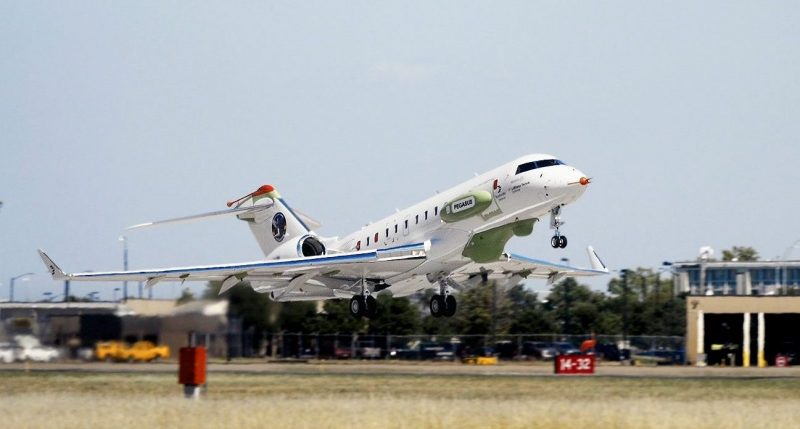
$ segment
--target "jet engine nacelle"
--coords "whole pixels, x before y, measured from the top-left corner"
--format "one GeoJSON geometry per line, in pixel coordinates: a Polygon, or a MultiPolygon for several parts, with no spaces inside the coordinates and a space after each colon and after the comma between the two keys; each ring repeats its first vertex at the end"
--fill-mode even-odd
{"type": "Polygon", "coordinates": [[[287,242],[276,249],[269,255],[268,259],[289,259],[301,257],[321,256],[326,254],[326,248],[321,239],[314,235],[308,234],[287,242]]]}

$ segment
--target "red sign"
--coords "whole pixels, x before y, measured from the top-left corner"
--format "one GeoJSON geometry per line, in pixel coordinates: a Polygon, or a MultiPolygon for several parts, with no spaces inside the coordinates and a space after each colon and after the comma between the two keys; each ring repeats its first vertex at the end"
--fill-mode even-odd
{"type": "Polygon", "coordinates": [[[562,355],[555,358],[555,374],[567,374],[571,375],[576,374],[594,374],[595,370],[595,355],[562,355]]]}
{"type": "Polygon", "coordinates": [[[777,355],[775,359],[775,366],[778,367],[784,367],[788,366],[788,360],[787,356],[783,355],[777,355]]]}
{"type": "Polygon", "coordinates": [[[182,347],[179,352],[179,384],[198,386],[205,384],[206,378],[206,349],[203,347],[182,347]]]}

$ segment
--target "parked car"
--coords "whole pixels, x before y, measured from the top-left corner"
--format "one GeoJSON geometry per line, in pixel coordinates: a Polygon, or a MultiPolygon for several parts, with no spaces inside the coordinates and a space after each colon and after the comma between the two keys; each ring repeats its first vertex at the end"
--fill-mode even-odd
{"type": "Polygon", "coordinates": [[[57,348],[42,345],[36,337],[29,335],[19,335],[14,338],[19,348],[17,359],[22,360],[28,360],[38,362],[49,362],[58,359],[60,356],[60,352],[57,348]]]}
{"type": "Polygon", "coordinates": [[[523,357],[545,360],[552,360],[558,353],[557,349],[549,343],[533,341],[524,342],[521,353],[523,357]]]}
{"type": "Polygon", "coordinates": [[[104,341],[96,343],[94,354],[96,359],[102,361],[124,360],[128,357],[125,352],[127,345],[121,341],[104,341]]]}
{"type": "Polygon", "coordinates": [[[50,362],[60,358],[60,353],[58,349],[51,347],[39,345],[41,346],[36,346],[22,349],[20,353],[20,360],[28,360],[36,362],[50,362]]]}
{"type": "Polygon", "coordinates": [[[7,363],[11,363],[18,359],[21,348],[15,344],[5,342],[0,344],[0,362],[7,363]]]}
{"type": "Polygon", "coordinates": [[[571,355],[580,354],[579,348],[572,344],[567,342],[552,342],[552,347],[556,349],[558,355],[571,355]]]}
{"type": "Polygon", "coordinates": [[[148,362],[163,359],[168,359],[170,356],[170,350],[168,346],[164,345],[158,346],[149,341],[138,341],[129,348],[125,349],[123,353],[125,360],[131,361],[148,362]]]}
{"type": "Polygon", "coordinates": [[[684,352],[680,350],[662,349],[664,350],[652,350],[636,353],[632,358],[635,362],[644,363],[648,363],[658,365],[680,365],[684,363],[684,352]]]}

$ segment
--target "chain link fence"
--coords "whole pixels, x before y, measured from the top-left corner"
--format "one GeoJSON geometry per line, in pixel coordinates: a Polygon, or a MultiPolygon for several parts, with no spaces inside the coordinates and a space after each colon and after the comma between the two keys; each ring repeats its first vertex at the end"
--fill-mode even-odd
{"type": "Polygon", "coordinates": [[[350,359],[373,360],[381,359],[442,361],[457,360],[469,356],[496,356],[502,360],[550,360],[561,354],[575,354],[584,351],[581,346],[588,340],[594,340],[592,350],[600,359],[612,361],[628,360],[633,356],[667,357],[674,363],[683,363],[684,347],[684,338],[673,336],[643,336],[595,335],[526,334],[508,335],[397,335],[328,334],[308,333],[268,333],[261,339],[259,348],[253,347],[254,340],[243,341],[248,335],[232,337],[230,347],[236,353],[230,353],[229,357],[255,357],[279,359],[350,359]]]}

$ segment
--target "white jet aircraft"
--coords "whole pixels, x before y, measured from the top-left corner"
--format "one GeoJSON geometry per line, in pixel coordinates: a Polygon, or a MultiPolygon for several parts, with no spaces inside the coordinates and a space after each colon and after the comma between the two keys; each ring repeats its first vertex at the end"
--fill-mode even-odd
{"type": "Polygon", "coordinates": [[[591,268],[581,268],[505,253],[504,247],[512,236],[529,236],[541,217],[550,214],[550,227],[555,231],[550,244],[555,248],[567,247],[567,238],[560,233],[562,207],[575,201],[582,195],[590,181],[583,173],[550,155],[536,154],[517,159],[367,226],[343,238],[324,238],[313,232],[321,225],[290,207],[273,186],[265,185],[237,200],[229,202],[227,210],[137,225],[129,229],[216,216],[232,215],[248,224],[267,259],[253,262],[143,270],[67,274],[40,249],[40,255],[55,280],[88,281],[144,281],[149,288],[162,281],[222,281],[221,294],[245,280],[256,292],[267,293],[276,301],[322,300],[337,298],[350,298],[350,312],[356,317],[376,315],[377,303],[373,294],[390,292],[394,297],[403,297],[431,287],[436,289],[429,306],[432,315],[449,317],[455,315],[457,304],[452,292],[491,279],[511,282],[531,277],[548,279],[549,284],[565,276],[590,276],[607,274],[608,270],[591,247],[587,248],[591,268]]]}

